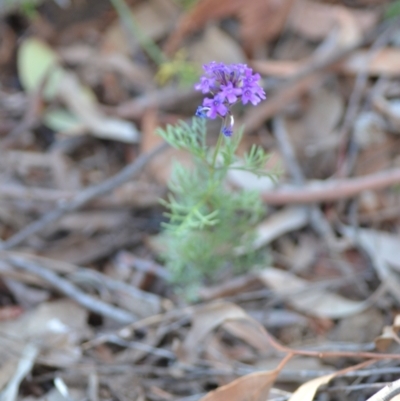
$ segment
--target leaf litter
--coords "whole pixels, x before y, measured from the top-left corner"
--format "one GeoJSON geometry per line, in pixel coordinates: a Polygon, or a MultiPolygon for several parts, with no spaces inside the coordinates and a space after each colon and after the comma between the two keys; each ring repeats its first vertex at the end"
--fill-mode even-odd
{"type": "MultiPolygon", "coordinates": [[[[399,374],[400,232],[399,46],[397,20],[388,18],[390,1],[282,1],[136,0],[125,3],[137,24],[133,31],[106,0],[75,2],[47,0],[0,6],[0,148],[0,399],[5,401],[64,400],[190,400],[223,401],[375,399],[382,394],[397,395],[399,374]],[[231,191],[254,190],[263,195],[266,217],[258,224],[252,247],[264,256],[254,260],[254,270],[240,275],[228,267],[215,282],[200,283],[195,295],[198,305],[187,304],[169,281],[156,240],[165,216],[157,198],[164,197],[174,161],[182,161],[190,169],[191,161],[181,150],[163,150],[156,128],[192,117],[200,98],[187,84],[202,65],[213,60],[249,64],[260,73],[268,99],[254,109],[238,109],[239,123],[245,126],[242,154],[255,142],[272,154],[265,167],[277,174],[260,178],[238,170],[230,172],[226,185],[231,191]],[[169,62],[158,66],[149,56],[153,43],[169,62]],[[291,152],[277,138],[277,120],[286,132],[291,152]],[[159,73],[164,71],[165,88],[160,86],[159,73]],[[154,151],[153,160],[145,155],[154,151]]],[[[245,257],[240,247],[231,252],[245,257]]]]}

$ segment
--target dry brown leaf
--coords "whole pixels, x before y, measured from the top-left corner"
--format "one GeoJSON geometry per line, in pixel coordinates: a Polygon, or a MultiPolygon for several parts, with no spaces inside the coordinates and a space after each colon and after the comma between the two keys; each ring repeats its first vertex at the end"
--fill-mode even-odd
{"type": "Polygon", "coordinates": [[[288,272],[271,267],[269,267],[258,273],[258,276],[263,283],[276,291],[278,295],[284,296],[288,303],[294,308],[304,313],[321,318],[330,318],[334,319],[343,317],[358,313],[366,309],[370,304],[369,300],[361,302],[350,300],[324,289],[314,288],[310,289],[311,283],[288,272]]]}
{"type": "Polygon", "coordinates": [[[331,379],[337,375],[337,372],[332,374],[326,375],[309,381],[300,386],[291,396],[288,401],[312,401],[319,387],[323,385],[328,383],[331,379]]]}
{"type": "Polygon", "coordinates": [[[41,355],[41,363],[46,365],[60,367],[65,367],[77,362],[81,356],[81,350],[79,346],[80,341],[91,333],[87,323],[87,311],[83,309],[72,301],[66,300],[43,303],[37,308],[22,315],[17,319],[0,323],[0,331],[4,337],[13,340],[5,341],[1,341],[0,352],[3,347],[7,347],[9,351],[18,354],[23,346],[28,341],[36,341],[36,344],[44,346],[41,355]]]}
{"type": "Polygon", "coordinates": [[[255,348],[260,351],[264,351],[268,349],[270,345],[269,341],[265,334],[264,330],[262,330],[260,326],[255,326],[253,320],[245,319],[239,319],[237,320],[228,321],[223,324],[223,328],[235,337],[239,338],[255,348]]]}
{"type": "Polygon", "coordinates": [[[268,399],[269,392],[278,374],[278,371],[270,371],[266,372],[257,372],[239,378],[230,383],[215,390],[209,393],[204,397],[199,400],[202,401],[264,401],[268,399]]]}
{"type": "Polygon", "coordinates": [[[313,178],[323,178],[332,174],[336,167],[336,159],[332,150],[336,149],[339,140],[335,130],[339,123],[342,117],[344,109],[344,101],[340,94],[336,91],[329,90],[325,87],[321,87],[313,92],[308,107],[300,118],[292,119],[288,118],[284,119],[284,124],[297,155],[306,175],[313,178]]]}
{"type": "Polygon", "coordinates": [[[202,28],[208,21],[212,20],[221,19],[230,16],[235,16],[241,21],[241,36],[244,43],[244,47],[248,52],[252,52],[260,44],[275,38],[281,31],[284,26],[288,15],[292,7],[294,0],[249,0],[245,2],[241,0],[202,0],[197,3],[193,10],[188,13],[183,17],[174,33],[169,39],[166,46],[166,51],[171,54],[177,50],[185,36],[202,28]]]}
{"type": "Polygon", "coordinates": [[[392,345],[394,341],[399,343],[399,338],[397,334],[395,332],[393,326],[385,326],[383,329],[382,334],[377,337],[374,342],[375,342],[375,346],[378,351],[382,352],[386,352],[391,345],[392,345]]]}
{"type": "MultiPolygon", "coordinates": [[[[252,245],[252,249],[258,249],[270,243],[284,234],[292,231],[300,229],[307,224],[308,220],[307,209],[300,207],[295,207],[291,208],[289,207],[275,213],[260,224],[256,229],[256,237],[252,245]]],[[[240,248],[236,251],[241,254],[246,250],[240,248]]]]}
{"type": "Polygon", "coordinates": [[[194,361],[200,351],[199,347],[207,336],[216,328],[229,321],[242,321],[246,323],[238,323],[235,325],[228,326],[228,330],[234,332],[245,341],[250,339],[250,344],[259,349],[264,348],[265,350],[268,345],[267,341],[262,340],[262,334],[267,340],[267,337],[263,332],[262,326],[248,315],[243,309],[238,306],[228,302],[214,302],[201,307],[194,310],[192,318],[192,326],[182,345],[180,347],[178,351],[180,358],[186,362],[194,361]],[[247,331],[245,334],[244,327],[246,327],[247,331]]]}
{"type": "Polygon", "coordinates": [[[371,229],[358,229],[348,226],[343,226],[342,231],[346,237],[350,239],[356,244],[363,248],[367,252],[371,259],[378,276],[382,282],[386,284],[388,289],[397,300],[400,300],[400,278],[398,272],[400,272],[400,237],[397,235],[371,229]]]}
{"type": "Polygon", "coordinates": [[[389,347],[395,342],[400,344],[400,339],[398,333],[400,329],[399,322],[400,324],[400,315],[396,315],[392,326],[384,326],[381,333],[375,340],[375,345],[377,350],[381,352],[386,352],[389,347]]]}

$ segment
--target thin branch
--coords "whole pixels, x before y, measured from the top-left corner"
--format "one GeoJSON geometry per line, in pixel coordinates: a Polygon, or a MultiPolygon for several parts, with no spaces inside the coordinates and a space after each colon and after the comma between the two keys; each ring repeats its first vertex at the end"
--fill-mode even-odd
{"type": "MultiPolygon", "coordinates": [[[[273,132],[278,144],[279,149],[281,152],[294,183],[298,187],[304,186],[305,176],[297,159],[283,120],[276,116],[273,120],[273,132]]],[[[319,208],[315,205],[308,206],[309,220],[313,229],[320,235],[322,235],[328,243],[333,244],[336,239],[332,229],[325,217],[319,208]]]]}
{"type": "Polygon", "coordinates": [[[366,401],[389,401],[395,397],[395,396],[400,394],[400,379],[398,380],[393,382],[386,386],[371,397],[366,401]]]}
{"type": "Polygon", "coordinates": [[[362,359],[379,360],[386,360],[391,359],[400,360],[400,354],[390,354],[369,352],[335,351],[322,351],[302,350],[294,349],[285,346],[279,343],[269,332],[265,330],[265,332],[272,347],[281,352],[291,355],[322,358],[336,358],[341,357],[362,359]]]}
{"type": "Polygon", "coordinates": [[[317,184],[307,184],[300,188],[280,189],[261,193],[262,197],[265,202],[272,205],[295,204],[301,204],[323,202],[331,202],[355,196],[366,190],[378,190],[386,188],[396,184],[400,184],[400,168],[395,168],[389,170],[365,176],[353,178],[322,181],[317,184]]]}
{"type": "Polygon", "coordinates": [[[91,186],[79,193],[70,200],[59,204],[58,208],[46,214],[38,220],[30,224],[7,240],[0,244],[0,250],[4,250],[12,248],[20,244],[33,235],[42,230],[50,224],[56,221],[66,214],[79,209],[95,198],[107,193],[130,180],[134,177],[145,167],[148,162],[168,148],[168,144],[162,143],[150,152],[141,155],[131,164],[127,166],[114,176],[106,180],[99,184],[91,186]]]}
{"type": "Polygon", "coordinates": [[[127,311],[109,304],[92,296],[86,294],[67,280],[61,277],[55,273],[37,264],[16,256],[9,256],[5,259],[14,266],[25,271],[38,276],[50,284],[56,289],[76,302],[91,311],[107,317],[124,324],[131,323],[138,319],[135,315],[127,311]]]}

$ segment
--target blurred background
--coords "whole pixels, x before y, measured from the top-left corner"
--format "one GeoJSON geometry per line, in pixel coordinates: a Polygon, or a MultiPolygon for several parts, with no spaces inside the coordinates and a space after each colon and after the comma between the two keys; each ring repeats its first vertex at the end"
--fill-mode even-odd
{"type": "MultiPolygon", "coordinates": [[[[0,0],[0,401],[96,401],[165,400],[198,401],[291,400],[300,385],[309,383],[301,400],[364,400],[399,377],[400,243],[400,1],[366,0],[0,0]],[[239,154],[258,144],[271,154],[265,169],[276,173],[275,179],[236,173],[229,174],[227,185],[233,191],[258,190],[265,204],[265,219],[258,225],[254,247],[266,257],[251,272],[238,275],[228,266],[217,281],[200,283],[196,306],[187,304],[169,281],[169,272],[164,268],[157,239],[165,215],[158,198],[165,197],[172,166],[175,160],[190,166],[190,157],[180,150],[160,148],[162,140],[154,130],[192,118],[203,96],[194,90],[204,64],[214,60],[229,63],[245,63],[259,73],[268,98],[255,107],[236,108],[236,127],[245,127],[239,154]],[[291,359],[282,370],[273,371],[290,350],[279,345],[306,351],[291,359]],[[367,360],[370,365],[344,372],[340,370],[367,360]],[[372,352],[388,353],[375,361],[372,352]],[[267,335],[267,331],[279,341],[278,347],[267,335]]],[[[218,137],[218,123],[208,121],[210,144],[218,137]]]]}

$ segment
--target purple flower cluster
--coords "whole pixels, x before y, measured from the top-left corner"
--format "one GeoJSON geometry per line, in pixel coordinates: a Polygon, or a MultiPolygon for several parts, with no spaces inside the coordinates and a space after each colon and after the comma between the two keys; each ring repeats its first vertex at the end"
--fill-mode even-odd
{"type": "Polygon", "coordinates": [[[222,133],[227,136],[231,136],[233,131],[233,118],[230,112],[230,107],[240,100],[244,106],[249,102],[256,106],[262,99],[265,99],[265,93],[262,87],[258,83],[260,76],[259,74],[254,74],[252,69],[243,64],[234,64],[226,65],[223,63],[218,63],[214,61],[203,66],[205,73],[200,79],[199,83],[195,85],[195,89],[201,91],[205,94],[210,92],[214,97],[203,99],[203,106],[199,106],[196,112],[196,116],[214,119],[218,116],[224,119],[225,124],[223,126],[222,133]]]}

